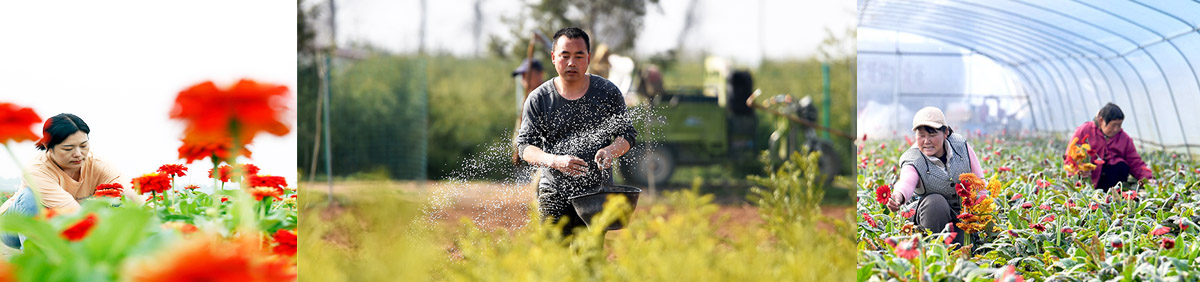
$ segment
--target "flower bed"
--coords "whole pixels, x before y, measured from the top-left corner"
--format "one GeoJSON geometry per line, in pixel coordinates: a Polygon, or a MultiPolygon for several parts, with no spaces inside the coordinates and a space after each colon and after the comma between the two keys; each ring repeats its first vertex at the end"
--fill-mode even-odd
{"type": "Polygon", "coordinates": [[[965,247],[953,242],[953,234],[918,230],[899,212],[891,212],[884,205],[886,197],[876,198],[898,178],[897,160],[911,141],[901,140],[865,141],[858,152],[858,252],[859,281],[888,279],[938,281],[950,277],[971,281],[989,281],[1006,276],[1035,280],[1067,279],[1072,281],[1099,279],[1153,280],[1172,278],[1196,279],[1193,267],[1200,262],[1200,244],[1196,244],[1199,194],[1193,192],[1200,184],[1200,166],[1180,155],[1158,152],[1140,152],[1158,181],[1120,185],[1106,193],[1091,187],[1090,179],[1071,173],[1081,167],[1078,148],[1071,150],[1076,157],[1069,161],[1063,161],[1068,144],[1060,138],[971,136],[969,140],[985,171],[985,191],[960,191],[964,199],[989,202],[981,205],[965,205],[958,224],[960,228],[978,232],[966,239],[965,247]]]}

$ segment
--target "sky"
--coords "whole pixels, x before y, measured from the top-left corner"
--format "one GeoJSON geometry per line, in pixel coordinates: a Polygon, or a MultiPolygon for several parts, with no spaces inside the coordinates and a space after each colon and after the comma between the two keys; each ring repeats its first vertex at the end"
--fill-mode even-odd
{"type": "MultiPolygon", "coordinates": [[[[685,48],[731,58],[740,63],[755,64],[761,58],[801,58],[813,55],[828,27],[838,33],[854,26],[856,3],[850,0],[816,1],[761,0],[757,1],[727,1],[697,0],[698,21],[684,43],[685,48]]],[[[419,48],[421,9],[419,0],[394,1],[390,0],[337,0],[338,43],[343,45],[352,42],[367,42],[397,53],[413,53],[419,48]]],[[[458,55],[485,55],[487,34],[509,36],[509,28],[501,22],[501,15],[518,15],[523,2],[516,0],[486,0],[481,3],[483,40],[475,41],[471,35],[475,18],[474,1],[463,0],[431,1],[427,2],[428,18],[427,49],[445,51],[458,55]]],[[[648,56],[676,47],[690,0],[661,0],[661,9],[649,4],[642,31],[637,42],[636,55],[648,56]]],[[[315,5],[316,1],[308,1],[308,5],[315,5]]]]}
{"type": "MultiPolygon", "coordinates": [[[[177,150],[183,130],[182,121],[168,119],[177,92],[192,85],[210,80],[222,86],[231,84],[242,78],[283,85],[291,89],[286,105],[289,109],[282,117],[289,126],[295,127],[296,54],[295,3],[287,1],[218,1],[11,1],[0,5],[0,62],[0,101],[33,108],[43,120],[60,113],[74,113],[87,122],[92,131],[89,135],[93,154],[116,165],[126,179],[155,171],[161,164],[180,163],[177,150]]],[[[262,168],[261,174],[284,176],[292,186],[296,183],[296,135],[294,127],[286,136],[260,135],[251,146],[254,158],[238,160],[255,164],[262,168]]],[[[206,174],[212,163],[199,161],[190,166],[181,183],[213,184],[206,174]]],[[[27,166],[39,154],[32,141],[8,144],[20,163],[27,166]]],[[[0,179],[20,177],[14,161],[7,153],[0,155],[0,179]]],[[[40,125],[34,129],[40,135],[40,125]]]]}

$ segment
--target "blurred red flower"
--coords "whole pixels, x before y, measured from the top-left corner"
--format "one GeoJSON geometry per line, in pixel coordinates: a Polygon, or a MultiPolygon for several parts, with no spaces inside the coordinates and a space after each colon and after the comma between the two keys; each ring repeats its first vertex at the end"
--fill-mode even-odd
{"type": "Polygon", "coordinates": [[[198,231],[198,228],[194,225],[179,221],[171,221],[162,224],[161,226],[165,229],[172,229],[177,230],[184,234],[189,234],[198,231]]]}
{"type": "Polygon", "coordinates": [[[278,200],[283,199],[280,197],[283,193],[284,190],[270,187],[252,187],[247,189],[247,191],[250,195],[254,197],[256,201],[261,201],[265,198],[272,197],[278,200]]]}
{"type": "Polygon", "coordinates": [[[269,187],[281,189],[287,187],[286,179],[281,176],[275,176],[265,175],[261,176],[257,175],[250,175],[246,178],[250,187],[269,187]]]}
{"type": "Polygon", "coordinates": [[[1039,223],[1035,224],[1031,224],[1030,227],[1039,231],[1040,232],[1044,232],[1046,228],[1045,227],[1043,224],[1039,223]]]}
{"type": "Polygon", "coordinates": [[[18,106],[10,103],[0,103],[0,143],[6,143],[10,141],[20,142],[25,141],[37,141],[39,138],[33,130],[34,126],[43,120],[30,108],[18,106]]]}
{"type": "Polygon", "coordinates": [[[296,254],[297,235],[293,230],[279,229],[272,236],[277,244],[272,250],[274,254],[292,256],[296,254]]]}
{"type": "Polygon", "coordinates": [[[133,266],[140,271],[131,272],[133,281],[294,281],[296,277],[295,268],[284,259],[272,256],[259,248],[254,239],[242,238],[227,241],[211,236],[198,236],[175,246],[161,251],[157,257],[144,260],[133,266]]]}
{"type": "Polygon", "coordinates": [[[1162,235],[1167,233],[1170,232],[1170,228],[1165,226],[1160,226],[1152,230],[1150,234],[1156,236],[1162,235]]]}
{"type": "Polygon", "coordinates": [[[863,211],[862,215],[864,219],[868,224],[870,226],[876,228],[878,228],[878,226],[876,222],[868,213],[864,212],[863,211]]]}
{"type": "Polygon", "coordinates": [[[101,184],[97,186],[95,191],[94,196],[101,197],[109,197],[118,198],[121,196],[123,187],[120,183],[109,183],[107,184],[101,184]]]}
{"type": "Polygon", "coordinates": [[[165,174],[172,177],[181,176],[185,176],[188,168],[183,165],[177,164],[167,164],[160,166],[157,172],[165,174]]]}
{"type": "Polygon", "coordinates": [[[93,213],[89,213],[85,218],[67,228],[60,233],[62,237],[70,241],[79,241],[88,235],[96,223],[98,217],[93,213]]]}
{"type": "MultiPolygon", "coordinates": [[[[233,180],[231,177],[233,172],[233,167],[227,165],[223,165],[218,168],[216,176],[214,176],[214,172],[211,168],[209,171],[209,178],[219,179],[222,182],[229,182],[233,180]]],[[[260,170],[257,166],[250,164],[242,164],[243,174],[246,175],[253,175],[257,174],[260,170]]],[[[238,181],[242,180],[239,177],[238,181]]]]}
{"type": "Polygon", "coordinates": [[[150,173],[133,179],[131,182],[136,190],[140,194],[144,194],[152,192],[160,194],[170,189],[171,185],[169,177],[165,174],[157,173],[150,173]]]}
{"type": "MultiPolygon", "coordinates": [[[[230,151],[232,138],[226,138],[215,140],[200,140],[197,138],[183,138],[183,144],[178,149],[180,159],[184,159],[189,164],[194,161],[215,156],[219,160],[227,160],[231,158],[230,151]]],[[[243,147],[238,148],[238,154],[246,157],[250,157],[252,153],[250,150],[243,147]]]]}
{"type": "Polygon", "coordinates": [[[170,117],[186,121],[185,136],[193,137],[197,140],[217,140],[232,136],[230,132],[236,134],[238,146],[252,143],[255,136],[260,132],[266,132],[278,136],[286,135],[291,130],[279,118],[285,109],[284,102],[290,92],[286,86],[259,82],[248,79],[243,79],[223,90],[210,81],[203,82],[189,87],[178,93],[170,117]]]}
{"type": "Polygon", "coordinates": [[[184,189],[193,190],[201,188],[197,185],[193,185],[195,184],[191,185],[188,185],[184,187],[184,189]]]}
{"type": "Polygon", "coordinates": [[[1008,265],[1001,269],[1002,273],[998,275],[995,281],[1012,282],[1024,282],[1023,277],[1015,272],[1015,267],[1012,265],[1008,265]]]}

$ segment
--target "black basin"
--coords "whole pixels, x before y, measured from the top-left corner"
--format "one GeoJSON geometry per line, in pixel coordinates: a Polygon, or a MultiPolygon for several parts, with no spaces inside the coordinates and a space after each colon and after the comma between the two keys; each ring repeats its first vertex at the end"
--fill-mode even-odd
{"type": "MultiPolygon", "coordinates": [[[[569,198],[577,213],[589,228],[593,228],[590,222],[594,216],[600,213],[610,196],[615,197],[625,197],[631,208],[636,208],[639,195],[643,190],[635,187],[623,185],[609,185],[603,186],[595,193],[576,196],[569,198]]],[[[622,214],[620,219],[614,222],[605,229],[609,230],[618,230],[624,228],[622,221],[628,221],[632,213],[622,214]]]]}

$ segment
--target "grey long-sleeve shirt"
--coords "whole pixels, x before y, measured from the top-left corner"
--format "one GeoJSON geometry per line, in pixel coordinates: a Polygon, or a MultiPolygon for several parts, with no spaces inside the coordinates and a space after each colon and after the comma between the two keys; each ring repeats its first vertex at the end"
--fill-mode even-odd
{"type": "Polygon", "coordinates": [[[586,175],[578,177],[569,176],[555,169],[543,168],[538,193],[542,211],[567,209],[567,199],[572,196],[586,194],[601,183],[611,183],[611,168],[601,172],[594,160],[596,151],[611,144],[616,137],[622,137],[633,146],[636,134],[625,106],[623,96],[615,85],[602,77],[589,74],[590,80],[588,89],[583,97],[575,100],[568,100],[560,95],[553,83],[556,78],[547,81],[532,91],[524,103],[522,119],[516,142],[520,153],[529,145],[535,146],[550,154],[561,155],[572,155],[586,161],[589,167],[586,175]]]}

